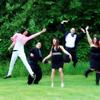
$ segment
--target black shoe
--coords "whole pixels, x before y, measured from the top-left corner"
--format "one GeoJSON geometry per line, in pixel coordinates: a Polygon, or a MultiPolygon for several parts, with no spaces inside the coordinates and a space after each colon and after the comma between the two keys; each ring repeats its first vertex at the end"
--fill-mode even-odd
{"type": "Polygon", "coordinates": [[[86,71],[84,74],[86,78],[88,77],[88,73],[86,71]]]}
{"type": "Polygon", "coordinates": [[[5,76],[4,79],[12,78],[11,77],[11,75],[7,76],[5,76]]]}
{"type": "Polygon", "coordinates": [[[99,80],[96,80],[96,84],[98,87],[99,83],[99,80]]]}
{"type": "Polygon", "coordinates": [[[38,82],[34,82],[34,84],[38,85],[39,83],[38,82]]]}
{"type": "Polygon", "coordinates": [[[76,68],[76,63],[73,63],[73,67],[76,68]]]}
{"type": "Polygon", "coordinates": [[[94,72],[90,69],[89,69],[84,73],[86,74],[84,74],[86,78],[88,77],[89,73],[94,72]]]}
{"type": "Polygon", "coordinates": [[[96,73],[96,85],[99,85],[100,75],[100,73],[96,73]]]}

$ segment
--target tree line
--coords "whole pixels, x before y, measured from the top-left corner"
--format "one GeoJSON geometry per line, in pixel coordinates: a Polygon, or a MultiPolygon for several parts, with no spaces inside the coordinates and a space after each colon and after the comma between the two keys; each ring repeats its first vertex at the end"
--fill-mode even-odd
{"type": "MultiPolygon", "coordinates": [[[[53,37],[61,38],[63,35],[63,34],[60,30],[60,22],[63,20],[69,19],[70,21],[66,26],[67,30],[68,30],[72,27],[76,27],[78,31],[80,27],[86,28],[84,27],[87,25],[91,26],[90,27],[90,32],[92,36],[96,33],[96,34],[100,34],[100,4],[99,0],[56,0],[0,0],[0,38],[2,38],[2,40],[0,43],[0,59],[4,60],[9,58],[10,53],[7,49],[11,43],[10,38],[15,32],[18,32],[24,27],[29,30],[32,34],[40,30],[45,26],[47,29],[47,33],[44,34],[46,35],[42,35],[34,40],[30,41],[27,45],[26,47],[29,47],[26,49],[26,53],[37,41],[41,41],[43,44],[43,51],[46,55],[49,52],[51,44],[50,40],[51,41],[53,37]]],[[[80,60],[84,60],[88,58],[89,48],[86,39],[83,39],[79,45],[78,48],[78,55],[80,60]]]]}

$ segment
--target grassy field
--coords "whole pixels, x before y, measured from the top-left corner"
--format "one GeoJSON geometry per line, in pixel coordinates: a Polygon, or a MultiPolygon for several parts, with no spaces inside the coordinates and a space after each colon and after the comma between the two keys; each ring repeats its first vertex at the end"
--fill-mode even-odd
{"type": "Polygon", "coordinates": [[[0,100],[100,100],[100,86],[96,86],[95,83],[95,76],[93,75],[89,76],[89,77],[87,80],[84,76],[80,75],[65,75],[65,87],[63,88],[60,87],[60,82],[58,74],[55,79],[55,87],[53,88],[50,87],[50,76],[44,76],[39,85],[33,85],[29,86],[25,83],[27,82],[27,77],[15,77],[17,78],[12,77],[11,79],[6,80],[2,78],[0,78],[0,100]]]}

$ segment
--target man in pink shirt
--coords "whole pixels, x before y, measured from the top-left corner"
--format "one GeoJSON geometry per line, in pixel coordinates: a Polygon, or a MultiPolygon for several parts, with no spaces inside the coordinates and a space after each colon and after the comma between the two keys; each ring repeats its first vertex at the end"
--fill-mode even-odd
{"type": "Polygon", "coordinates": [[[24,45],[30,40],[40,35],[45,32],[46,32],[46,31],[45,27],[43,30],[32,35],[28,36],[28,31],[24,30],[21,35],[21,33],[14,33],[16,34],[11,37],[12,43],[8,49],[9,51],[13,46],[13,52],[11,58],[10,64],[9,68],[8,73],[5,78],[6,79],[11,77],[13,68],[14,68],[15,61],[16,61],[19,56],[20,58],[28,71],[31,76],[34,77],[34,73],[31,68],[27,61],[27,60],[24,50],[24,45]]]}

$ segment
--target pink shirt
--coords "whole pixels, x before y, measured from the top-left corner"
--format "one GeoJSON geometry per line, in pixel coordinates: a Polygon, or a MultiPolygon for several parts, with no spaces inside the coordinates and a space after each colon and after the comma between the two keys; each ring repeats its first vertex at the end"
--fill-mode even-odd
{"type": "Polygon", "coordinates": [[[27,36],[24,35],[19,33],[14,34],[11,38],[11,39],[15,45],[16,41],[19,41],[24,45],[30,40],[33,38],[32,35],[27,37],[27,36]]]}

